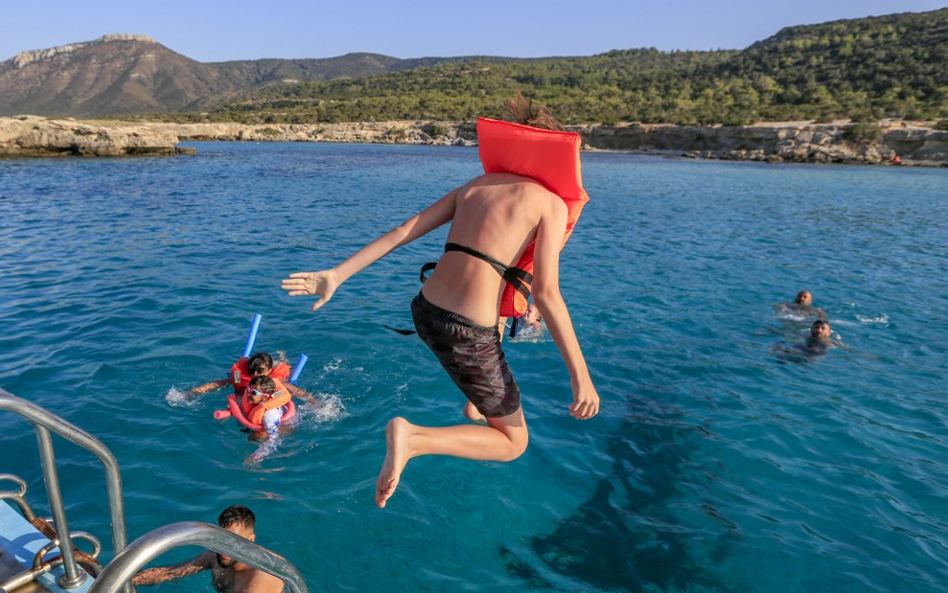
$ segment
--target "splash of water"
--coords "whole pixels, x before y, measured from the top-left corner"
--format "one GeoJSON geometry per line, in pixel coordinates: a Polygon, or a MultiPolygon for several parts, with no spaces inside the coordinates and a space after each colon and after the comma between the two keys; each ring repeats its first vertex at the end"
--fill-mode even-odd
{"type": "Polygon", "coordinates": [[[189,398],[186,392],[179,389],[174,386],[172,386],[165,395],[165,401],[170,405],[174,407],[185,407],[192,408],[197,405],[197,400],[193,400],[189,398]]]}

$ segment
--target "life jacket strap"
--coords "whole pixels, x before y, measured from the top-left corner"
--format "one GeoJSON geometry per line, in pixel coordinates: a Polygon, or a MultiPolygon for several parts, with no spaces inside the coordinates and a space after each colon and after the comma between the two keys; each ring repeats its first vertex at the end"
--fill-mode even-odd
{"type": "Polygon", "coordinates": [[[427,278],[426,273],[431,271],[435,269],[437,262],[428,262],[422,266],[420,274],[420,282],[423,283],[425,282],[427,278]]]}
{"type": "Polygon", "coordinates": [[[516,317],[512,319],[511,326],[509,332],[509,338],[515,338],[518,332],[520,319],[516,317]]]}
{"type": "MultiPolygon", "coordinates": [[[[470,255],[489,264],[501,275],[502,279],[512,286],[526,298],[530,295],[533,278],[532,274],[520,268],[506,265],[494,258],[470,247],[454,243],[446,243],[444,252],[458,251],[470,255]]],[[[420,280],[423,284],[427,278],[426,274],[435,268],[438,262],[428,262],[421,267],[420,280]]]]}

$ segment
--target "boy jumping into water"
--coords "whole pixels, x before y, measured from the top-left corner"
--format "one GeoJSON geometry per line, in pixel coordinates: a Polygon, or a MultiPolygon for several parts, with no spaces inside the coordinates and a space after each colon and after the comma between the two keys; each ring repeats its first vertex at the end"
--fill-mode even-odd
{"type": "MultiPolygon", "coordinates": [[[[413,457],[434,454],[479,460],[512,461],[521,455],[528,445],[528,433],[520,400],[520,394],[501,347],[497,321],[504,281],[485,255],[510,265],[518,261],[525,249],[535,241],[535,265],[531,292],[569,371],[573,396],[570,414],[577,419],[590,419],[599,412],[599,400],[559,288],[559,254],[567,224],[568,208],[562,199],[531,178],[507,173],[484,174],[455,189],[396,228],[372,242],[331,270],[292,274],[281,283],[290,296],[318,295],[313,311],[326,304],[345,280],[395,249],[413,241],[450,221],[449,247],[410,306],[419,336],[432,350],[469,401],[464,414],[472,419],[483,416],[488,424],[429,427],[415,425],[400,417],[391,418],[386,429],[387,452],[376,485],[375,502],[382,508],[395,491],[407,462],[413,457]]],[[[538,128],[564,130],[547,110],[520,96],[507,106],[519,123],[538,128]]]]}

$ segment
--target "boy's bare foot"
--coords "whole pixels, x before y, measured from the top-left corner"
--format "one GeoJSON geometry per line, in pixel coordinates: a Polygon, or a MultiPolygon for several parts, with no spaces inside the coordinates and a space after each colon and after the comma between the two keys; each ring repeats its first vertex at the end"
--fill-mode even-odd
{"type": "Polygon", "coordinates": [[[408,443],[411,433],[411,424],[402,417],[394,417],[388,424],[386,428],[386,438],[387,452],[377,480],[375,499],[376,503],[380,508],[384,508],[388,499],[393,495],[398,485],[401,473],[411,456],[408,443]]]}

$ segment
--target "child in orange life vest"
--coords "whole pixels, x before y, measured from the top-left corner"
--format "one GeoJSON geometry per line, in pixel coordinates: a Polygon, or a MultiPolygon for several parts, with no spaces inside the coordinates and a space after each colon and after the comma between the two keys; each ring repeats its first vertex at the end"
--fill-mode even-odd
{"type": "Polygon", "coordinates": [[[273,378],[282,381],[293,396],[300,397],[317,406],[318,402],[311,394],[287,382],[292,368],[282,361],[275,366],[271,356],[264,352],[258,352],[247,358],[241,358],[232,366],[229,378],[210,382],[191,389],[186,394],[189,400],[196,395],[201,395],[209,391],[218,389],[228,386],[232,386],[237,396],[242,396],[249,383],[254,377],[261,376],[273,378]]]}
{"type": "Polygon", "coordinates": [[[261,425],[264,430],[255,432],[251,438],[257,440],[276,437],[283,417],[287,410],[286,405],[293,396],[286,388],[288,384],[276,379],[260,375],[251,379],[242,399],[241,406],[243,411],[250,422],[261,425]]]}

